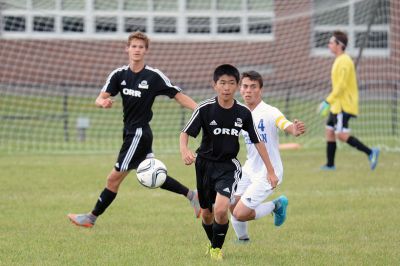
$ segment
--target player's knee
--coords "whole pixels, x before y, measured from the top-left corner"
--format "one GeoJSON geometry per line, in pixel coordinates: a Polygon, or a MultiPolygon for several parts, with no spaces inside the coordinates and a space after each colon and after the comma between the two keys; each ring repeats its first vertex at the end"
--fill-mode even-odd
{"type": "Polygon", "coordinates": [[[202,209],[202,212],[201,213],[203,221],[207,224],[211,224],[213,222],[214,216],[213,218],[213,213],[212,213],[207,209],[202,209]]]}
{"type": "Polygon", "coordinates": [[[325,132],[326,139],[329,141],[334,141],[335,139],[335,133],[333,129],[326,129],[325,132]]]}
{"type": "Polygon", "coordinates": [[[222,223],[220,222],[224,222],[228,220],[228,215],[227,210],[220,209],[216,209],[215,211],[214,209],[214,217],[216,221],[222,223]]]}
{"type": "Polygon", "coordinates": [[[339,133],[337,137],[341,142],[347,142],[348,138],[349,138],[348,134],[343,134],[339,133]]]}
{"type": "Polygon", "coordinates": [[[122,173],[118,172],[112,172],[107,178],[107,187],[111,190],[113,191],[117,191],[119,187],[119,186],[124,178],[124,176],[122,173]]]}
{"type": "Polygon", "coordinates": [[[234,210],[233,215],[238,221],[247,221],[245,220],[246,218],[245,212],[244,214],[242,211],[238,210],[234,210]]]}

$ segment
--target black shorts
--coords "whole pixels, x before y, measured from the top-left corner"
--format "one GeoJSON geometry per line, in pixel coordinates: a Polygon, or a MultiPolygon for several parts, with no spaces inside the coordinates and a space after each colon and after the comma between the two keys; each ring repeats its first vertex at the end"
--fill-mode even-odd
{"type": "Polygon", "coordinates": [[[333,130],[337,133],[343,132],[345,133],[350,131],[349,124],[349,122],[350,118],[355,117],[355,116],[345,112],[342,112],[337,114],[329,113],[329,116],[326,125],[327,128],[333,130]]]}
{"type": "Polygon", "coordinates": [[[212,211],[212,207],[215,202],[217,192],[222,195],[231,199],[235,192],[239,181],[242,175],[241,166],[237,159],[232,159],[232,161],[216,162],[197,157],[195,162],[197,186],[199,201],[201,208],[212,211]]]}
{"type": "Polygon", "coordinates": [[[114,167],[117,171],[126,171],[136,169],[141,162],[149,156],[152,157],[152,145],[153,137],[152,132],[150,126],[146,125],[146,126],[132,130],[128,130],[124,129],[123,134],[123,143],[119,153],[117,161],[114,167]]]}

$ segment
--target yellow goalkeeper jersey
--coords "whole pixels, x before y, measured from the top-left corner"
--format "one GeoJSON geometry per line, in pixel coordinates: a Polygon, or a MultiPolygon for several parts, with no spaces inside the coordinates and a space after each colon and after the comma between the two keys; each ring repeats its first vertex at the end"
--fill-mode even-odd
{"type": "Polygon", "coordinates": [[[337,114],[343,111],[350,114],[357,116],[359,111],[358,108],[358,85],[357,83],[355,67],[353,62],[349,55],[343,53],[335,59],[334,63],[332,67],[331,75],[332,83],[332,91],[326,99],[327,102],[331,105],[330,110],[333,114],[337,114]]]}

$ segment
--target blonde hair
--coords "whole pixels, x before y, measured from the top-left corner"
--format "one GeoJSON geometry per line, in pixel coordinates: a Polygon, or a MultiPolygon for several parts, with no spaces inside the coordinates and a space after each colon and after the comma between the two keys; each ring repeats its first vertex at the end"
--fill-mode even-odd
{"type": "Polygon", "coordinates": [[[138,31],[130,34],[128,38],[127,45],[129,46],[132,40],[135,39],[139,39],[144,41],[146,49],[150,48],[149,47],[149,43],[150,41],[146,34],[143,33],[139,31],[138,31]]]}

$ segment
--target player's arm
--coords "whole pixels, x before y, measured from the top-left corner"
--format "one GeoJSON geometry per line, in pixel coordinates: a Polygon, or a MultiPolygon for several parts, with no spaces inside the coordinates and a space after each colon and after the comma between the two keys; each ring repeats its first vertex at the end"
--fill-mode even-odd
{"type": "Polygon", "coordinates": [[[267,150],[263,142],[259,142],[254,144],[256,148],[266,167],[267,171],[267,179],[270,184],[271,184],[272,188],[274,188],[277,186],[278,182],[278,178],[275,173],[275,171],[270,160],[267,150]]]}
{"type": "Polygon", "coordinates": [[[292,122],[287,119],[278,108],[273,108],[270,113],[270,114],[273,118],[275,123],[275,126],[286,133],[297,137],[305,133],[305,126],[303,122],[296,119],[292,122]]]}
{"type": "Polygon", "coordinates": [[[158,90],[157,95],[165,95],[171,98],[174,98],[180,105],[193,111],[197,106],[196,102],[182,92],[181,88],[178,87],[172,84],[168,77],[165,76],[162,72],[158,70],[157,73],[158,73],[160,78],[158,79],[159,81],[157,86],[158,90]]]}
{"type": "Polygon", "coordinates": [[[268,181],[274,189],[277,186],[278,180],[277,176],[276,176],[274,168],[270,160],[269,155],[264,143],[262,142],[257,130],[254,125],[251,113],[249,113],[249,119],[245,119],[243,126],[243,129],[248,132],[250,140],[255,146],[258,152],[264,163],[267,170],[267,177],[266,177],[268,181]]]}
{"type": "Polygon", "coordinates": [[[196,137],[199,133],[201,129],[201,124],[199,112],[200,112],[199,108],[200,107],[196,108],[191,117],[183,129],[180,135],[180,147],[181,157],[185,164],[188,165],[192,164],[195,160],[196,156],[189,148],[188,146],[189,136],[196,137]]]}
{"type": "Polygon", "coordinates": [[[109,74],[109,75],[106,81],[106,82],[101,90],[100,94],[98,96],[95,101],[96,106],[102,108],[111,108],[113,103],[113,99],[110,97],[117,95],[119,91],[119,83],[120,85],[119,76],[119,72],[115,70],[109,74]]]}
{"type": "Polygon", "coordinates": [[[95,103],[97,107],[104,108],[111,108],[113,103],[113,100],[111,98],[111,94],[107,92],[103,92],[103,90],[96,99],[95,103]]]}
{"type": "Polygon", "coordinates": [[[347,84],[347,81],[349,73],[349,69],[350,69],[348,65],[342,63],[338,68],[338,69],[334,71],[338,72],[334,76],[334,80],[332,80],[332,84],[334,84],[331,92],[325,100],[321,102],[319,106],[318,107],[318,113],[323,117],[327,116],[329,112],[330,108],[331,105],[336,101],[346,88],[347,84]]]}
{"type": "Polygon", "coordinates": [[[186,95],[181,92],[179,92],[175,95],[174,99],[182,106],[189,109],[194,110],[197,106],[196,102],[193,99],[186,95]]]}
{"type": "Polygon", "coordinates": [[[188,148],[188,144],[189,136],[186,132],[181,132],[180,137],[180,147],[181,157],[185,164],[188,165],[192,164],[195,160],[196,157],[194,153],[188,148]]]}
{"type": "Polygon", "coordinates": [[[300,121],[296,119],[295,118],[292,124],[289,120],[290,124],[283,129],[283,131],[291,135],[296,137],[301,135],[305,133],[306,129],[305,128],[304,122],[300,121]]]}
{"type": "Polygon", "coordinates": [[[331,104],[337,100],[337,99],[343,92],[346,89],[349,72],[347,65],[343,65],[339,67],[337,71],[338,71],[337,75],[334,76],[335,80],[334,82],[332,79],[332,83],[335,83],[335,86],[333,86],[332,91],[328,96],[325,101],[330,104],[331,104]]]}

